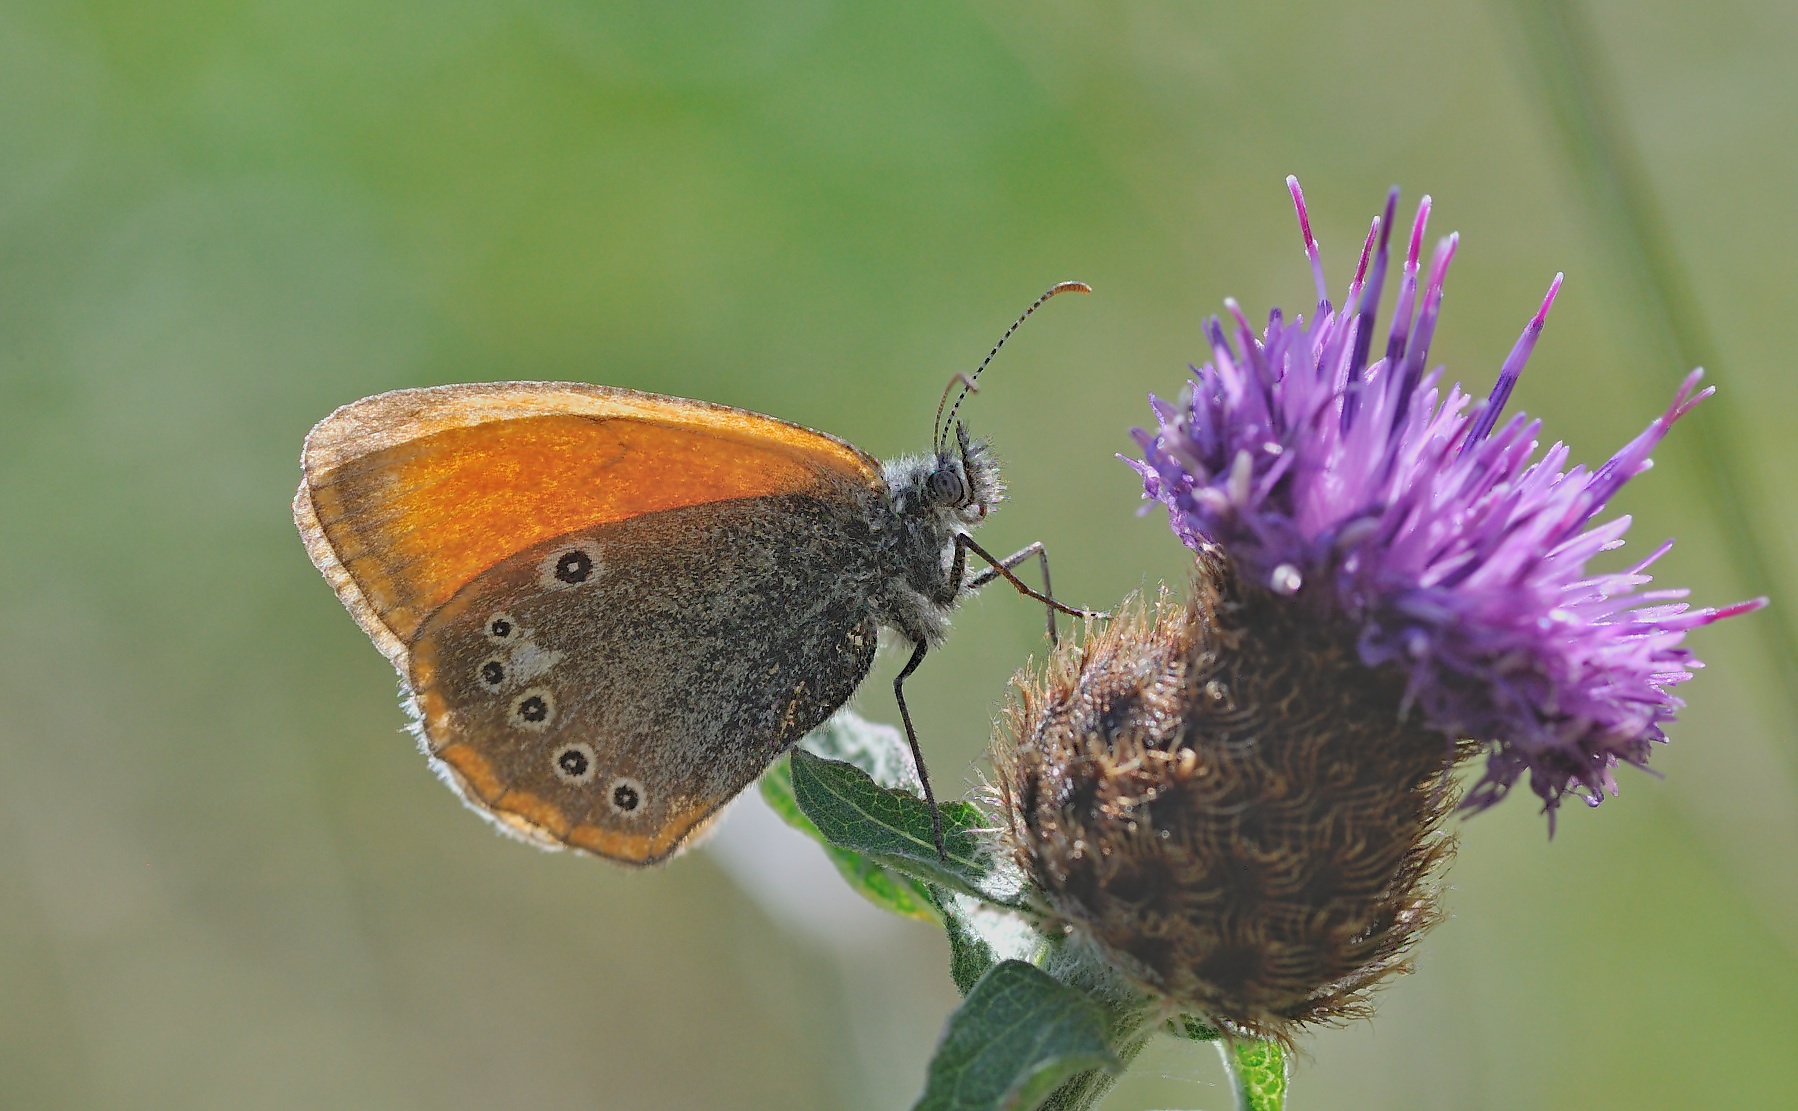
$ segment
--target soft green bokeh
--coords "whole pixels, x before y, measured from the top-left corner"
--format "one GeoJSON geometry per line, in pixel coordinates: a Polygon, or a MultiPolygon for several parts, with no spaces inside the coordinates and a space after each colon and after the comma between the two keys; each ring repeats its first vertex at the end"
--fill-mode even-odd
{"type": "MultiPolygon", "coordinates": [[[[287,513],[301,436],[335,405],[384,388],[477,379],[566,377],[726,401],[829,430],[882,455],[922,448],[939,390],[1052,280],[1082,278],[1098,292],[1055,302],[1016,338],[967,412],[1006,458],[1013,499],[981,535],[995,549],[1047,542],[1060,594],[1097,606],[1181,572],[1182,553],[1115,459],[1150,390],[1174,394],[1223,295],[1304,311],[1311,287],[1280,179],[1302,176],[1337,289],[1388,184],[1437,197],[1435,229],[1464,233],[1435,354],[1483,388],[1556,269],[1570,277],[1517,400],[1594,462],[1646,425],[1685,369],[1645,343],[1522,64],[1505,6],[1486,4],[695,3],[112,0],[82,5],[17,0],[0,7],[0,566],[0,1105],[11,1107],[902,1107],[922,1082],[929,1048],[956,998],[941,932],[919,922],[848,956],[767,918],[706,852],[643,875],[499,840],[433,781],[401,731],[392,675],[307,562],[287,513]]],[[[1752,622],[1793,620],[1775,611],[1698,633],[1707,662],[1655,778],[1626,771],[1622,799],[1566,815],[1552,844],[1525,797],[1468,823],[1445,923],[1370,1023],[1314,1037],[1294,1070],[1293,1108],[1778,1107],[1797,1091],[1798,755],[1752,622]]],[[[1731,394],[1781,574],[1798,544],[1789,307],[1797,283],[1798,9],[1780,0],[1604,2],[1592,12],[1616,91],[1719,347],[1711,381],[1731,394]]],[[[910,687],[938,790],[973,781],[989,718],[1014,667],[1041,650],[1041,611],[997,589],[974,602],[910,687]]],[[[1679,535],[1663,575],[1712,604],[1766,589],[1737,579],[1678,432],[1619,507],[1638,516],[1631,551],[1679,535]]],[[[1215,1052],[1163,1038],[1106,1106],[1227,1108],[1215,1052]]],[[[889,656],[859,701],[870,717],[891,719],[889,656]]]]}

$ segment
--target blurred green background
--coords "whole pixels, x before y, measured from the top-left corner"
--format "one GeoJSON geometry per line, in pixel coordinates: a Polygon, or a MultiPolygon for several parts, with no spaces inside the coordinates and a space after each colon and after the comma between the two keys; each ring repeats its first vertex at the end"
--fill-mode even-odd
{"type": "MultiPolygon", "coordinates": [[[[392,674],[307,562],[288,515],[301,436],[336,405],[389,388],[480,379],[571,378],[724,401],[835,432],[880,455],[923,448],[938,393],[1052,280],[1083,278],[1097,293],[1055,302],[1014,340],[967,413],[1007,459],[1013,499],[981,535],[996,550],[1044,539],[1064,597],[1097,606],[1181,572],[1183,553],[1116,460],[1151,391],[1174,395],[1223,296],[1308,312],[1311,285],[1281,178],[1301,176],[1337,290],[1389,183],[1437,198],[1432,233],[1463,232],[1434,355],[1482,391],[1556,269],[1569,280],[1517,400],[1594,463],[1644,427],[1685,369],[1654,336],[1548,114],[1508,4],[708,2],[10,1],[0,8],[0,839],[0,1104],[9,1107],[339,1107],[902,1108],[913,1094],[953,994],[938,933],[845,904],[811,848],[739,813],[710,848],[643,875],[498,839],[435,783],[401,730],[392,674]]],[[[1296,1069],[1294,1108],[1775,1107],[1798,1091],[1798,746],[1758,622],[1793,621],[1775,610],[1697,633],[1704,672],[1654,776],[1625,772],[1621,799],[1565,813],[1552,844],[1526,796],[1465,824],[1450,911],[1371,1023],[1316,1035],[1296,1069]]],[[[1721,511],[1758,520],[1781,578],[1793,574],[1791,306],[1798,232],[1788,210],[1798,177],[1798,8],[1783,0],[1593,4],[1598,51],[1700,310],[1717,336],[1711,379],[1729,398],[1691,417],[1751,461],[1751,499],[1732,508],[1697,479],[1696,434],[1679,430],[1618,507],[1637,516],[1631,552],[1678,534],[1661,576],[1709,605],[1759,593],[1717,538],[1721,511]]],[[[989,590],[910,686],[939,789],[976,781],[989,720],[1015,666],[1042,650],[1040,609],[989,590]]],[[[1213,1051],[1169,1042],[1152,1049],[1107,1107],[1229,1107],[1213,1051]]],[[[858,701],[870,717],[892,720],[890,653],[858,701]]]]}

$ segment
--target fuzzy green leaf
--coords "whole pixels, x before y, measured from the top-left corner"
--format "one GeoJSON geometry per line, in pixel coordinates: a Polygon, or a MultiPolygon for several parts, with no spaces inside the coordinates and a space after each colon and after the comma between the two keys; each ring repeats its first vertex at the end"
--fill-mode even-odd
{"type": "Polygon", "coordinates": [[[956,903],[954,894],[938,888],[932,888],[933,901],[942,918],[951,948],[951,976],[959,992],[965,997],[998,960],[993,949],[968,916],[964,915],[956,903]]]}
{"type": "Polygon", "coordinates": [[[914,1111],[1027,1111],[1036,1107],[1067,1079],[1091,1069],[1116,1072],[1122,1067],[1108,1044],[1107,1022],[1103,1009],[1084,994],[1062,984],[1031,964],[1013,960],[997,964],[975,984],[958,1010],[949,1019],[928,1070],[927,1086],[914,1111]]]}
{"type": "Polygon", "coordinates": [[[921,795],[921,785],[912,763],[909,747],[901,730],[893,726],[869,721],[844,708],[800,740],[800,746],[816,755],[853,764],[883,787],[900,788],[921,795]]]}
{"type": "Polygon", "coordinates": [[[830,843],[800,809],[794,796],[788,760],[783,757],[764,773],[760,785],[762,797],[773,811],[785,821],[817,842],[850,887],[882,909],[902,916],[928,921],[941,921],[941,916],[925,885],[905,874],[890,870],[866,856],[830,843]]]}
{"type": "Polygon", "coordinates": [[[1210,1026],[1194,1016],[1183,1014],[1167,1021],[1165,1028],[1168,1033],[1176,1037],[1197,1041],[1211,1041],[1220,1037],[1220,1031],[1210,1026]]]}
{"type": "Polygon", "coordinates": [[[1039,963],[1050,943],[1029,920],[1011,911],[993,906],[980,899],[938,887],[930,887],[933,903],[944,924],[951,947],[951,976],[963,996],[992,966],[1004,960],[1021,960],[1034,964],[1039,963]]]}
{"type": "Polygon", "coordinates": [[[861,769],[846,762],[824,759],[800,747],[791,754],[790,771],[794,797],[799,807],[829,843],[870,857],[882,865],[923,881],[1005,905],[1017,905],[1016,883],[997,868],[976,832],[985,824],[981,813],[968,802],[950,802],[941,806],[946,857],[938,857],[933,838],[930,809],[923,799],[905,790],[880,786],[861,769]]]}
{"type": "Polygon", "coordinates": [[[1262,1041],[1245,1041],[1234,1044],[1225,1053],[1236,1082],[1239,1108],[1245,1111],[1282,1111],[1287,1088],[1287,1063],[1281,1048],[1274,1043],[1262,1041]]]}

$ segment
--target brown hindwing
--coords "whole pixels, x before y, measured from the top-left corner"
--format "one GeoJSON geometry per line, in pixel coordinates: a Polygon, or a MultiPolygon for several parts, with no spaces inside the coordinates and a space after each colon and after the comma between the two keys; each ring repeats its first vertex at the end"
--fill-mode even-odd
{"type": "Polygon", "coordinates": [[[538,543],[477,575],[424,621],[410,645],[410,672],[428,749],[471,804],[521,836],[638,865],[663,860],[791,744],[841,706],[864,678],[876,649],[877,624],[868,611],[870,534],[865,488],[849,482],[816,494],[785,494],[674,508],[582,529],[538,543]]]}

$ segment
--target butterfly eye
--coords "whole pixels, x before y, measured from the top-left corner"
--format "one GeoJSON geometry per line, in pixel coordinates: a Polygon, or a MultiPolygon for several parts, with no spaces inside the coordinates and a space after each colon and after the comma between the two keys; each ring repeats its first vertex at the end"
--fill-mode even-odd
{"type": "Polygon", "coordinates": [[[929,476],[928,483],[932,501],[938,504],[949,505],[960,505],[966,498],[966,487],[959,469],[953,466],[943,466],[936,470],[929,476]]]}
{"type": "Polygon", "coordinates": [[[553,755],[552,768],[557,778],[563,782],[576,785],[585,784],[594,777],[596,766],[594,751],[590,745],[578,742],[560,747],[553,755]]]}
{"type": "Polygon", "coordinates": [[[644,801],[643,785],[638,781],[627,777],[622,777],[612,782],[609,792],[609,802],[614,813],[622,817],[631,817],[640,811],[644,801]]]}

